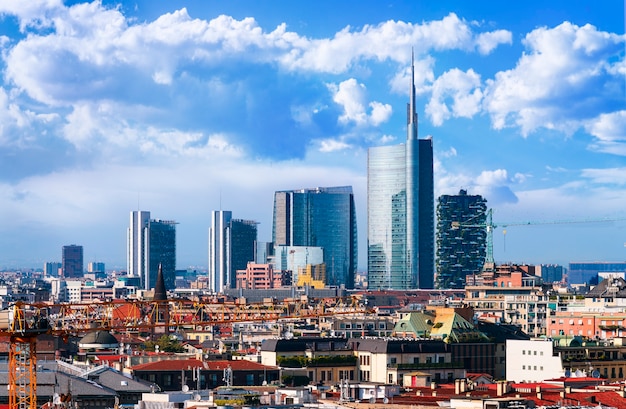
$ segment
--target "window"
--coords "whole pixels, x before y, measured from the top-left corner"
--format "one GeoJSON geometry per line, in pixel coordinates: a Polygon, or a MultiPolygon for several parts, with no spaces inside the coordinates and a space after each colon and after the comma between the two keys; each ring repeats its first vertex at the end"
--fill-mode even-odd
{"type": "Polygon", "coordinates": [[[524,365],[522,365],[522,370],[525,370],[526,368],[526,366],[524,365]]]}
{"type": "Polygon", "coordinates": [[[393,374],[391,373],[389,373],[388,379],[388,383],[391,384],[393,384],[393,374]]]}
{"type": "Polygon", "coordinates": [[[390,357],[390,364],[395,364],[397,363],[397,359],[396,357],[392,357],[391,359],[390,357]]]}
{"type": "Polygon", "coordinates": [[[249,386],[253,386],[254,384],[254,374],[246,374],[246,385],[249,386]]]}

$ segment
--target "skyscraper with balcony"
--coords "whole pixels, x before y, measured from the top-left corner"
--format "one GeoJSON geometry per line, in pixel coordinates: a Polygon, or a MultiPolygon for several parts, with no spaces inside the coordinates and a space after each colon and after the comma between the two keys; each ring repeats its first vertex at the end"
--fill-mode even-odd
{"type": "Polygon", "coordinates": [[[482,270],[485,262],[487,243],[486,221],[487,215],[487,202],[481,195],[468,195],[466,190],[460,190],[459,195],[443,195],[438,198],[437,211],[437,233],[436,237],[437,249],[436,267],[437,271],[437,288],[450,289],[464,288],[466,277],[471,274],[479,274],[482,270]]]}
{"type": "Polygon", "coordinates": [[[150,219],[150,211],[131,211],[130,216],[130,223],[127,234],[127,271],[129,276],[140,278],[143,288],[147,290],[155,287],[159,264],[161,264],[166,288],[170,289],[174,288],[176,264],[176,222],[156,219],[150,219]]]}
{"type": "Polygon", "coordinates": [[[209,288],[213,291],[219,293],[228,288],[236,288],[236,270],[245,270],[248,262],[254,261],[257,238],[257,222],[251,220],[233,219],[231,211],[220,211],[212,211],[211,224],[209,231],[209,258],[208,262],[209,288]]]}
{"type": "Polygon", "coordinates": [[[368,289],[390,289],[433,288],[434,282],[434,195],[432,138],[419,139],[417,132],[417,116],[415,109],[414,64],[411,65],[410,101],[407,108],[407,139],[405,144],[390,146],[373,147],[368,150],[368,289]]]}
{"type": "Polygon", "coordinates": [[[326,266],[326,285],[343,285],[349,289],[354,288],[354,281],[357,264],[357,228],[354,198],[351,185],[340,187],[321,187],[310,189],[275,191],[272,238],[275,246],[307,246],[323,248],[323,259],[326,266]]]}

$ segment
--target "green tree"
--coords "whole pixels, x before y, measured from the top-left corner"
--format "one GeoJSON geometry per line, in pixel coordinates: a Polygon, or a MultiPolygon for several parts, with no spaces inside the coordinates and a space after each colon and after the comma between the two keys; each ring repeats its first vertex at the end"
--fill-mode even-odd
{"type": "Polygon", "coordinates": [[[145,351],[155,351],[157,344],[159,347],[159,352],[170,352],[177,353],[184,352],[184,347],[176,337],[166,335],[162,335],[158,340],[154,341],[150,340],[145,342],[144,347],[145,351]]]}

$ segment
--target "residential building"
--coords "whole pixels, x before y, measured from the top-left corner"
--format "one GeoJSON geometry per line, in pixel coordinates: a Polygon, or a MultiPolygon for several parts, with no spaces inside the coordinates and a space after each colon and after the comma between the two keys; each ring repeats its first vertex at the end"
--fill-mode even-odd
{"type": "Polygon", "coordinates": [[[487,210],[486,200],[481,195],[468,195],[466,190],[460,190],[459,195],[443,195],[438,198],[437,209],[436,260],[437,288],[464,288],[466,275],[480,273],[484,267],[487,248],[487,232],[486,228],[487,210]]]}
{"type": "Polygon", "coordinates": [[[83,248],[82,246],[71,244],[73,245],[69,245],[63,246],[62,251],[62,275],[64,279],[73,278],[79,278],[83,276],[83,248]]]}
{"type": "Polygon", "coordinates": [[[485,271],[475,276],[466,276],[467,284],[465,288],[465,303],[474,310],[477,317],[508,324],[519,325],[523,332],[536,337],[546,334],[547,318],[549,311],[549,296],[546,289],[542,286],[541,278],[528,272],[534,272],[534,266],[498,265],[495,271],[485,271]]]}
{"type": "MultiPolygon", "coordinates": [[[[351,185],[342,187],[320,187],[312,189],[306,189],[279,191],[275,192],[274,201],[272,240],[275,246],[298,246],[319,247],[323,249],[323,261],[326,265],[326,285],[337,286],[342,285],[349,289],[354,288],[354,282],[357,265],[357,228],[354,198],[351,185]]],[[[298,281],[296,276],[293,281],[298,281]]]]}
{"type": "Polygon", "coordinates": [[[438,383],[443,382],[451,382],[455,379],[465,377],[465,370],[462,362],[454,362],[451,346],[440,340],[425,340],[389,338],[364,338],[362,339],[351,339],[357,359],[358,380],[362,382],[374,382],[386,384],[402,384],[405,375],[417,370],[430,373],[433,381],[438,383]]]}
{"type": "Polygon", "coordinates": [[[415,109],[414,64],[411,69],[410,99],[407,122],[407,139],[405,144],[369,148],[368,156],[368,288],[373,290],[384,289],[424,289],[433,288],[434,282],[434,199],[432,138],[418,140],[417,127],[417,116],[415,109]]]}
{"type": "Polygon", "coordinates": [[[227,288],[236,288],[237,270],[246,270],[248,262],[255,261],[255,253],[257,237],[257,223],[251,220],[233,219],[231,211],[212,211],[211,224],[209,231],[209,266],[208,270],[209,282],[209,289],[217,293],[221,293],[227,288]]]}
{"type": "Polygon", "coordinates": [[[551,339],[515,340],[511,339],[506,341],[506,380],[516,382],[541,382],[545,380],[563,377],[565,373],[560,356],[555,353],[551,339]]]}
{"type": "Polygon", "coordinates": [[[282,272],[273,270],[272,264],[260,264],[249,262],[245,270],[237,270],[236,283],[236,288],[247,289],[268,289],[281,287],[283,283],[282,276],[282,272]]]}
{"type": "Polygon", "coordinates": [[[195,359],[177,359],[151,362],[133,366],[132,372],[136,379],[158,384],[162,391],[180,391],[184,385],[196,390],[211,389],[227,385],[227,372],[231,382],[230,386],[262,386],[264,382],[269,383],[279,380],[279,368],[260,364],[246,360],[220,361],[203,361],[195,359]]]}

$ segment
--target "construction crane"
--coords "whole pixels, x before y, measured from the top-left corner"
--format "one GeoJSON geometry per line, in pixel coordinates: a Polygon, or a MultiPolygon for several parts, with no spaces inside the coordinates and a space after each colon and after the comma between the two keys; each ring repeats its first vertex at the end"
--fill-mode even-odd
{"type": "Polygon", "coordinates": [[[160,328],[164,334],[184,329],[196,329],[214,325],[249,322],[278,322],[284,320],[318,319],[324,317],[346,314],[364,315],[371,314],[373,310],[366,308],[358,297],[354,297],[311,299],[306,297],[247,304],[239,302],[197,302],[179,299],[151,301],[131,300],[119,300],[89,303],[58,304],[17,302],[8,309],[0,312],[0,335],[9,337],[9,373],[8,388],[10,409],[37,409],[36,339],[44,333],[65,337],[83,335],[89,332],[105,330],[120,333],[153,333],[160,328]]]}
{"type": "MultiPolygon", "coordinates": [[[[453,221],[451,224],[451,228],[455,230],[463,228],[482,228],[486,229],[487,239],[486,248],[485,265],[489,264],[493,265],[495,262],[493,252],[493,231],[498,227],[502,227],[536,225],[569,224],[592,223],[622,221],[626,219],[626,218],[611,218],[589,219],[573,219],[569,220],[565,219],[561,220],[539,221],[498,222],[497,224],[493,222],[493,209],[490,208],[486,211],[484,223],[478,223],[471,221],[477,217],[464,222],[453,221]]],[[[502,233],[506,234],[506,229],[504,229],[502,233]]]]}

